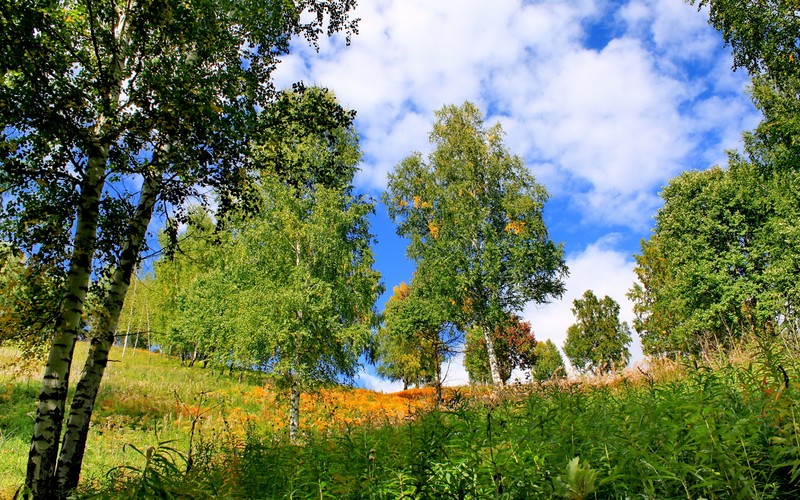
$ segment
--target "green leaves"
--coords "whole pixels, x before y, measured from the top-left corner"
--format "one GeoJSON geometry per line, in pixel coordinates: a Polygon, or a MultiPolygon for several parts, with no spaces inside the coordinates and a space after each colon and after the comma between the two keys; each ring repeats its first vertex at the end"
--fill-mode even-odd
{"type": "Polygon", "coordinates": [[[451,304],[448,320],[462,327],[477,325],[491,329],[503,321],[507,313],[521,310],[528,301],[542,302],[561,295],[564,289],[563,280],[567,272],[561,246],[550,241],[541,214],[548,194],[524,166],[520,158],[509,153],[502,142],[502,130],[497,126],[486,129],[478,109],[469,102],[459,106],[446,106],[436,113],[437,119],[429,138],[435,149],[426,160],[417,152],[403,160],[389,176],[388,189],[383,199],[400,235],[412,240],[406,253],[418,262],[417,281],[431,287],[444,304],[451,304]]]}
{"type": "Polygon", "coordinates": [[[800,19],[797,15],[798,4],[794,1],[778,0],[771,0],[755,2],[742,2],[734,0],[689,0],[690,3],[709,8],[709,23],[722,33],[724,40],[732,46],[734,57],[734,67],[745,67],[751,74],[766,73],[774,82],[779,82],[787,77],[800,77],[800,47],[798,43],[800,36],[800,19]]]}
{"type": "Polygon", "coordinates": [[[797,251],[800,247],[788,222],[799,220],[794,191],[797,175],[789,171],[772,172],[761,170],[757,165],[732,154],[728,169],[715,168],[704,172],[688,172],[672,180],[662,194],[665,204],[656,217],[656,227],[650,239],[642,243],[642,254],[637,257],[636,271],[640,282],[631,292],[637,316],[634,326],[641,335],[646,353],[697,353],[709,346],[732,346],[744,335],[775,332],[780,317],[791,318],[796,298],[797,251]]]}
{"type": "Polygon", "coordinates": [[[630,354],[627,346],[632,342],[628,324],[619,321],[619,304],[607,295],[600,301],[591,290],[587,290],[581,299],[574,299],[572,311],[576,318],[576,323],[568,328],[564,351],[572,364],[579,370],[590,369],[601,375],[627,364],[630,354]]]}
{"type": "Polygon", "coordinates": [[[435,296],[425,296],[423,287],[409,286],[402,283],[395,287],[393,296],[388,300],[383,313],[383,325],[378,331],[376,342],[376,353],[380,365],[378,369],[379,374],[393,380],[401,380],[405,386],[429,384],[436,386],[440,397],[442,380],[441,365],[455,354],[458,343],[462,341],[462,336],[447,319],[447,310],[435,296]]]}

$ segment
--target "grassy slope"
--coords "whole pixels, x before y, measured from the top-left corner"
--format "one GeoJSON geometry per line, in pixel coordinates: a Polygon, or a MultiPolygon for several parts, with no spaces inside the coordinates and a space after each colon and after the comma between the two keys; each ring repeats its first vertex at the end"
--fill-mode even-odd
{"type": "MultiPolygon", "coordinates": [[[[251,374],[230,376],[217,370],[181,366],[175,358],[139,350],[128,350],[122,359],[122,348],[115,347],[102,386],[92,423],[82,479],[86,483],[100,484],[108,470],[121,464],[135,462],[138,457],[126,444],[142,449],[166,440],[175,440],[172,446],[185,453],[188,449],[189,435],[194,421],[196,431],[209,435],[225,430],[229,436],[244,436],[246,432],[282,435],[288,412],[287,402],[280,393],[272,390],[267,377],[251,374]]],[[[29,366],[20,370],[15,350],[0,349],[0,428],[0,498],[10,497],[23,480],[40,381],[29,366]],[[13,371],[8,364],[16,365],[13,371]]],[[[404,395],[385,395],[357,389],[322,390],[314,397],[303,396],[301,427],[308,429],[325,429],[332,424],[351,425],[370,420],[395,423],[402,420],[408,413],[429,405],[429,398],[409,397],[414,392],[404,395]]],[[[88,348],[86,343],[78,343],[70,385],[74,386],[88,348]]]]}
{"type": "MultiPolygon", "coordinates": [[[[190,497],[299,498],[398,498],[404,494],[424,498],[578,498],[598,496],[604,498],[789,498],[799,492],[800,443],[796,404],[800,393],[791,363],[760,355],[765,361],[661,371],[657,376],[627,376],[606,384],[581,383],[521,388],[493,398],[463,389],[451,394],[445,411],[431,411],[430,390],[384,396],[364,390],[335,389],[303,399],[303,427],[308,433],[302,446],[290,446],[283,436],[287,402],[269,387],[268,379],[255,377],[240,381],[209,369],[182,367],[173,359],[140,351],[123,359],[110,365],[93,423],[83,476],[84,489],[123,489],[144,499],[170,490],[190,497]],[[187,457],[192,426],[192,472],[185,475],[186,461],[156,444],[164,442],[187,457]],[[106,472],[122,463],[131,465],[108,478],[106,472]],[[148,468],[143,457],[126,443],[152,456],[148,468]],[[785,385],[783,366],[788,367],[789,387],[785,385]]],[[[38,382],[4,376],[0,396],[0,440],[0,497],[9,495],[22,479],[38,382]]]]}

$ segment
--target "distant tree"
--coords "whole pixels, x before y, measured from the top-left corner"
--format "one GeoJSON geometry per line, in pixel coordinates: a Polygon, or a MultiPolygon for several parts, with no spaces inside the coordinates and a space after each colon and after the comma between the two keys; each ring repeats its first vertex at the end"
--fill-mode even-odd
{"type": "MultiPolygon", "coordinates": [[[[493,332],[492,337],[501,378],[504,384],[509,380],[514,369],[526,370],[534,366],[536,359],[536,348],[537,342],[531,329],[529,322],[522,321],[517,315],[508,315],[507,321],[493,332]]],[[[467,332],[464,365],[472,382],[487,383],[492,381],[485,343],[485,338],[480,330],[472,329],[467,332]]]]}
{"type": "Polygon", "coordinates": [[[475,328],[483,334],[493,384],[501,387],[503,383],[492,334],[506,319],[508,314],[520,310],[529,302],[543,302],[564,292],[563,280],[567,272],[561,247],[550,240],[541,214],[547,197],[546,189],[536,182],[519,157],[510,154],[502,141],[503,132],[499,125],[486,129],[479,111],[470,102],[459,106],[446,106],[436,113],[437,120],[429,137],[435,148],[426,161],[419,152],[405,158],[389,176],[388,189],[384,197],[391,218],[398,226],[397,233],[412,240],[406,253],[418,264],[417,277],[434,284],[441,302],[450,306],[449,320],[464,330],[475,328]]]}
{"type": "Polygon", "coordinates": [[[628,347],[632,339],[628,324],[619,321],[620,305],[607,295],[600,301],[591,290],[587,290],[582,297],[573,301],[572,311],[577,321],[567,329],[567,336],[564,346],[564,352],[574,367],[580,370],[588,370],[601,375],[627,364],[630,355],[628,347]]]}
{"type": "MultiPolygon", "coordinates": [[[[149,330],[153,332],[153,340],[163,351],[180,357],[182,361],[192,364],[199,359],[207,359],[219,366],[234,366],[229,347],[231,342],[237,314],[235,300],[236,287],[225,275],[225,261],[231,249],[223,243],[223,234],[217,232],[211,216],[203,206],[190,208],[186,229],[178,236],[174,245],[174,251],[166,253],[153,263],[154,277],[146,282],[146,288],[142,293],[147,297],[136,304],[148,310],[131,311],[140,325],[143,314],[149,317],[149,330]]],[[[168,246],[167,236],[162,231],[161,238],[163,247],[168,246]]]]}
{"type": "Polygon", "coordinates": [[[534,380],[541,381],[564,377],[566,374],[564,361],[555,344],[549,339],[543,342],[539,340],[535,349],[535,362],[532,368],[532,373],[534,380]]]}
{"type": "Polygon", "coordinates": [[[123,350],[121,356],[132,355],[136,352],[128,349],[147,348],[152,344],[151,315],[154,309],[150,302],[151,290],[153,283],[153,275],[150,273],[144,276],[134,275],[129,292],[127,293],[123,308],[120,313],[117,332],[115,336],[117,342],[122,343],[123,350]]]}
{"type": "Polygon", "coordinates": [[[437,301],[426,298],[417,288],[402,283],[394,289],[394,293],[387,303],[383,315],[383,326],[379,329],[376,341],[379,374],[392,380],[401,380],[406,388],[410,385],[434,385],[438,400],[442,399],[442,364],[451,358],[455,353],[462,336],[446,319],[446,312],[437,301]]]}

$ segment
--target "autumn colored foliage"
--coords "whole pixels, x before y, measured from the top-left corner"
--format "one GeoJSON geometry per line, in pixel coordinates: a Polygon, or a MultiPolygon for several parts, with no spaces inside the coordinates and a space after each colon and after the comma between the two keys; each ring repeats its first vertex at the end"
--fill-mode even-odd
{"type": "MultiPolygon", "coordinates": [[[[509,380],[514,369],[529,369],[536,363],[536,355],[535,351],[537,343],[529,322],[523,321],[516,315],[509,315],[505,324],[493,332],[494,346],[498,361],[501,378],[505,383],[509,380]]],[[[486,343],[483,333],[476,328],[467,333],[467,343],[464,363],[471,380],[483,383],[491,382],[488,358],[486,354],[486,343]]]]}

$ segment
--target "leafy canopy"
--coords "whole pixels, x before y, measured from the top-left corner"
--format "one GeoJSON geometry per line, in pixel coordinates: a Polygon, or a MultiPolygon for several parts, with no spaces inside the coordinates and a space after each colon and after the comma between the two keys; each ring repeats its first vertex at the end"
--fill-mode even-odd
{"type": "MultiPolygon", "coordinates": [[[[435,292],[441,302],[449,307],[448,320],[464,329],[477,324],[486,333],[503,323],[508,313],[521,310],[528,301],[541,302],[562,295],[567,271],[563,258],[563,248],[549,239],[542,215],[547,195],[545,188],[537,183],[520,158],[510,153],[502,142],[502,130],[499,124],[486,129],[480,113],[474,105],[465,102],[462,106],[447,106],[436,112],[436,122],[430,135],[433,151],[425,160],[420,153],[414,153],[403,160],[389,176],[388,188],[383,198],[399,235],[410,238],[407,254],[418,262],[417,277],[435,292]]],[[[487,344],[494,383],[500,383],[490,339],[487,344]]]]}
{"type": "Polygon", "coordinates": [[[573,301],[572,311],[577,321],[568,328],[564,349],[566,355],[575,368],[582,370],[589,369],[599,374],[603,374],[627,364],[630,356],[628,346],[632,340],[628,324],[619,321],[620,305],[609,296],[598,299],[591,290],[586,290],[582,297],[573,301]]]}

